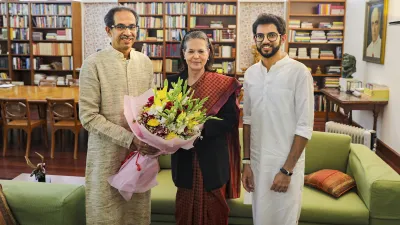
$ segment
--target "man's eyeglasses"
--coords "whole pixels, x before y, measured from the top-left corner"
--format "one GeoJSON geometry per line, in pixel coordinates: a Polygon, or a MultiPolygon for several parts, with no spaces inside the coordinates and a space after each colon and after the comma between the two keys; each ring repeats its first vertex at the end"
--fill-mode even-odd
{"type": "Polygon", "coordinates": [[[255,34],[254,37],[255,38],[257,42],[261,42],[264,41],[265,37],[267,37],[267,39],[271,42],[273,42],[277,40],[280,35],[280,34],[274,32],[270,32],[266,34],[260,33],[255,34]]]}
{"type": "Polygon", "coordinates": [[[119,24],[115,25],[112,25],[111,28],[114,28],[118,30],[119,31],[126,31],[124,30],[129,29],[131,31],[135,31],[138,27],[137,25],[133,24],[127,26],[123,24],[119,24]]]}

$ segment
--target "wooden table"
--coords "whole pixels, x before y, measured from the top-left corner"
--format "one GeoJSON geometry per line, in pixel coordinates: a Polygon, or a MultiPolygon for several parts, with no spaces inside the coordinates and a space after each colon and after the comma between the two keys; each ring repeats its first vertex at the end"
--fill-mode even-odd
{"type": "Polygon", "coordinates": [[[15,86],[10,88],[0,88],[0,98],[25,98],[31,103],[46,103],[46,98],[58,98],[69,99],[73,98],[77,103],[79,100],[79,87],[50,87],[28,86],[15,86]]]}
{"type": "Polygon", "coordinates": [[[371,110],[373,113],[373,130],[377,131],[376,130],[377,119],[379,114],[385,105],[387,105],[389,101],[379,100],[373,100],[367,95],[363,94],[359,97],[343,92],[341,92],[337,89],[333,88],[325,88],[320,90],[326,97],[327,102],[326,103],[327,107],[325,117],[326,121],[329,121],[329,116],[330,106],[330,102],[332,102],[342,108],[343,108],[345,115],[348,119],[348,123],[351,124],[352,122],[352,110],[371,110]]]}
{"type": "MultiPolygon", "coordinates": [[[[51,175],[46,175],[46,183],[66,184],[70,184],[85,185],[85,177],[71,176],[51,175]]],[[[26,181],[37,182],[34,176],[31,177],[30,174],[26,173],[21,173],[21,174],[14,178],[13,180],[22,181],[26,181]]]]}

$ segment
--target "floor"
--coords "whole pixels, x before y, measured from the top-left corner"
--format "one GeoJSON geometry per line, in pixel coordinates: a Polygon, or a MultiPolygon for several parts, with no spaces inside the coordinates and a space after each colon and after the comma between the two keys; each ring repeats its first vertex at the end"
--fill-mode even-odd
{"type": "MultiPolygon", "coordinates": [[[[62,138],[58,136],[56,141],[57,141],[54,160],[50,158],[50,148],[45,148],[41,141],[41,135],[40,130],[33,132],[33,137],[31,153],[29,158],[34,165],[40,162],[40,158],[34,153],[37,152],[43,155],[45,159],[47,173],[57,175],[80,176],[84,176],[85,174],[87,139],[87,135],[86,131],[81,132],[79,139],[79,151],[77,160],[73,160],[73,137],[72,133],[67,132],[65,136],[65,143],[64,150],[61,145],[62,138]]],[[[0,179],[11,179],[17,176],[21,173],[29,173],[33,170],[28,166],[24,157],[25,153],[25,143],[18,144],[18,132],[14,131],[9,139],[7,155],[3,158],[0,154],[0,179]]],[[[325,122],[323,118],[316,118],[314,124],[314,130],[319,131],[323,131],[325,122]]]]}

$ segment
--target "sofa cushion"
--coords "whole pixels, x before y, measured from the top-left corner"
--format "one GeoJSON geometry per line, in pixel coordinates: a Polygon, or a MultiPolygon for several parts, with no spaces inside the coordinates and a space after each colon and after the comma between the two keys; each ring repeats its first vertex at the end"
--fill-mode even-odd
{"type": "Polygon", "coordinates": [[[16,219],[20,224],[41,225],[47,224],[58,225],[82,225],[86,223],[85,214],[85,189],[83,185],[63,184],[42,183],[34,182],[1,180],[0,182],[3,186],[3,189],[10,207],[16,219]]]}
{"type": "Polygon", "coordinates": [[[342,172],[346,172],[350,150],[350,143],[351,139],[349,135],[336,134],[332,133],[318,132],[314,131],[311,139],[308,143],[305,150],[305,174],[309,174],[318,171],[322,169],[331,169],[338,170],[342,172]]]}
{"type": "Polygon", "coordinates": [[[365,225],[369,224],[369,212],[367,208],[354,190],[350,191],[337,199],[323,192],[305,185],[303,193],[302,207],[300,221],[314,223],[328,224],[365,225]]]}
{"type": "Polygon", "coordinates": [[[6,199],[4,194],[2,190],[2,186],[0,183],[0,224],[9,225],[16,225],[17,223],[17,222],[12,214],[12,213],[9,207],[6,199]]]}
{"type": "Polygon", "coordinates": [[[242,184],[241,189],[240,198],[234,199],[228,199],[227,202],[230,209],[230,211],[229,216],[231,217],[250,218],[251,220],[252,216],[252,207],[251,205],[243,204],[244,200],[244,196],[245,190],[242,184]]]}
{"type": "Polygon", "coordinates": [[[172,178],[171,170],[164,169],[159,172],[157,176],[157,180],[159,184],[151,190],[151,201],[152,213],[159,214],[175,214],[175,201],[177,189],[174,184],[172,178]]]}
{"type": "Polygon", "coordinates": [[[339,197],[351,189],[356,186],[355,180],[350,176],[337,170],[324,169],[305,176],[304,180],[306,185],[319,189],[337,198],[339,197]]]}

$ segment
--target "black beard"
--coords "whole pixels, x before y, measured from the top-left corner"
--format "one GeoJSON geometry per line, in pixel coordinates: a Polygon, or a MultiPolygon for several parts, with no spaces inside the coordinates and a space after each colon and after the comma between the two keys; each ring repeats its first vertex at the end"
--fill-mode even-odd
{"type": "Polygon", "coordinates": [[[265,58],[269,58],[275,55],[279,50],[281,45],[281,41],[280,41],[278,46],[269,45],[272,49],[273,50],[269,53],[263,53],[262,51],[262,47],[266,45],[263,45],[257,46],[257,50],[260,54],[262,56],[265,58]]]}

